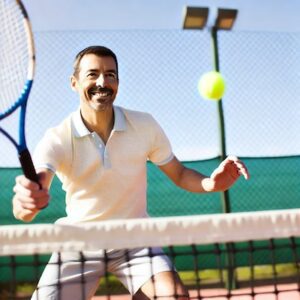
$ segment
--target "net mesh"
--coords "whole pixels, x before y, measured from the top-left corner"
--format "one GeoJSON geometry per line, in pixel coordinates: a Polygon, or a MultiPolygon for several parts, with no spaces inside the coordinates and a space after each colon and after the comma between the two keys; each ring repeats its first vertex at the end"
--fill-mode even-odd
{"type": "MultiPolygon", "coordinates": [[[[291,210],[248,213],[220,214],[201,216],[175,217],[145,219],[119,220],[77,225],[19,225],[1,226],[0,231],[0,272],[1,288],[0,299],[29,299],[34,290],[37,299],[132,299],[131,295],[128,291],[134,292],[155,274],[162,270],[157,268],[161,258],[169,257],[171,264],[175,266],[181,280],[188,291],[190,299],[244,300],[253,299],[269,300],[274,299],[300,299],[300,273],[299,266],[300,244],[300,209],[291,210]],[[163,253],[153,247],[163,247],[163,253]],[[50,291],[53,293],[51,298],[45,295],[50,291]],[[54,252],[51,259],[48,264],[49,254],[54,252]]],[[[148,299],[187,299],[185,292],[178,287],[178,281],[170,287],[156,277],[152,277],[148,299]]]]}
{"type": "Polygon", "coordinates": [[[0,34],[0,66],[1,70],[0,75],[0,114],[6,113],[18,99],[20,95],[27,78],[29,62],[31,58],[28,46],[28,29],[20,5],[17,4],[17,1],[9,0],[0,0],[0,25],[1,29],[0,34]]]}

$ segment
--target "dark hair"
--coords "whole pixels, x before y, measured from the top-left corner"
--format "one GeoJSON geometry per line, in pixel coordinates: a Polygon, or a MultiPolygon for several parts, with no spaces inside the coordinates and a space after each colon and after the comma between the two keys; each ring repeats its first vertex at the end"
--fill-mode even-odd
{"type": "Polygon", "coordinates": [[[117,57],[113,51],[106,47],[102,46],[90,46],[82,50],[76,55],[73,66],[74,70],[73,74],[76,78],[79,72],[80,60],[81,62],[82,57],[88,54],[94,54],[100,57],[110,56],[111,57],[115,60],[117,72],[117,76],[118,74],[118,64],[117,57]]]}

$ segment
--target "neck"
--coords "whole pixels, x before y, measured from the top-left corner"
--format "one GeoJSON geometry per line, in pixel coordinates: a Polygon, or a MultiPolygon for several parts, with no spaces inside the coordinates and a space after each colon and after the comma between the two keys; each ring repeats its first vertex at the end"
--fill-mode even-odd
{"type": "Polygon", "coordinates": [[[90,132],[96,132],[101,138],[106,145],[106,143],[110,135],[114,125],[114,112],[112,107],[111,110],[99,111],[95,111],[91,112],[89,111],[88,115],[82,108],[81,111],[81,115],[84,123],[87,128],[90,132]]]}

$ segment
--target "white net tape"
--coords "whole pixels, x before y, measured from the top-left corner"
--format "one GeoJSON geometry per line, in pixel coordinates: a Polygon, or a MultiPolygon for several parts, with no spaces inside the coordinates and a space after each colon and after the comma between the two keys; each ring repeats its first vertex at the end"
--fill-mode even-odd
{"type": "Polygon", "coordinates": [[[14,255],[40,253],[50,253],[54,251],[74,251],[104,249],[117,249],[141,247],[158,246],[220,243],[277,238],[300,237],[300,209],[291,210],[269,211],[193,216],[171,217],[106,221],[102,222],[71,225],[54,224],[10,225],[0,227],[0,255],[14,255]]]}

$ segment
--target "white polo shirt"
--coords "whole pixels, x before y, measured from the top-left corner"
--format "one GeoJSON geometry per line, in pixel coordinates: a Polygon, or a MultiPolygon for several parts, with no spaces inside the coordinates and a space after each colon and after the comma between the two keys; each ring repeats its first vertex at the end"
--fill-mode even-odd
{"type": "Polygon", "coordinates": [[[112,219],[134,218],[147,217],[147,201],[146,197],[147,183],[147,170],[146,163],[148,159],[159,166],[165,164],[173,158],[172,150],[168,139],[162,129],[150,114],[125,109],[120,107],[114,106],[115,121],[113,129],[106,145],[95,132],[90,132],[83,123],[79,110],[73,113],[68,117],[57,127],[49,129],[37,146],[33,157],[36,168],[47,168],[55,172],[63,184],[63,188],[66,192],[66,209],[67,217],[57,220],[61,223],[74,223],[112,219]]]}

